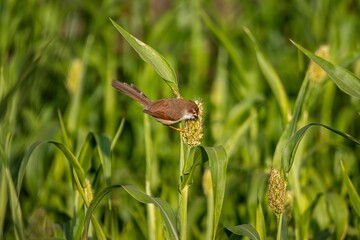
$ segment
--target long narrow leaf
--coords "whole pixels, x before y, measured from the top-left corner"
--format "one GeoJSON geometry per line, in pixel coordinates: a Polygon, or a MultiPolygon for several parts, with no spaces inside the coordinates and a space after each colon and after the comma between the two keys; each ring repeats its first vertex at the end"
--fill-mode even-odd
{"type": "Polygon", "coordinates": [[[285,125],[290,117],[289,103],[287,95],[280,78],[272,65],[268,59],[262,51],[255,38],[251,32],[248,28],[244,28],[245,31],[250,39],[255,50],[256,55],[260,68],[268,83],[275,97],[276,98],[282,114],[285,125]]]}
{"type": "Polygon", "coordinates": [[[83,169],[78,161],[72,152],[66,146],[61,143],[53,141],[50,141],[48,142],[54,145],[63,152],[63,153],[68,160],[70,164],[73,168],[78,176],[79,179],[82,186],[83,187],[85,187],[85,173],[83,169]]]}
{"type": "Polygon", "coordinates": [[[288,142],[284,149],[282,156],[282,161],[283,167],[285,172],[289,172],[293,163],[295,154],[299,144],[308,129],[313,126],[318,126],[323,127],[343,137],[348,140],[353,142],[356,144],[360,145],[360,141],[359,141],[353,137],[345,133],[320,123],[311,123],[298,130],[294,135],[288,142]]]}
{"type": "Polygon", "coordinates": [[[341,160],[341,168],[343,175],[343,179],[348,192],[351,204],[356,213],[359,218],[360,216],[360,199],[359,195],[350,179],[345,170],[345,168],[343,163],[341,160]]]}
{"type": "Polygon", "coordinates": [[[228,227],[226,229],[233,233],[237,235],[242,235],[246,236],[251,239],[254,240],[260,240],[260,237],[256,230],[252,225],[248,224],[243,224],[241,225],[240,225],[228,227]]]}
{"type": "Polygon", "coordinates": [[[31,145],[30,147],[23,158],[18,172],[17,187],[17,193],[19,198],[20,196],[20,192],[22,184],[23,179],[25,175],[26,169],[26,167],[31,156],[34,150],[40,145],[44,143],[44,141],[38,141],[31,145]]]}
{"type": "Polygon", "coordinates": [[[150,204],[154,204],[158,207],[163,218],[165,224],[165,228],[171,239],[175,239],[175,240],[179,239],[176,226],[176,218],[174,213],[169,204],[161,199],[152,197],[141,191],[135,187],[130,185],[114,185],[105,188],[98,193],[94,198],[88,209],[86,214],[82,239],[87,239],[87,235],[91,216],[96,207],[104,197],[115,189],[122,188],[130,194],[134,198],[138,201],[144,203],[150,204]]]}
{"type": "Polygon", "coordinates": [[[152,48],[130,34],[124,29],[110,18],[110,20],[115,27],[132,47],[139,55],[142,59],[153,67],[159,75],[161,77],[162,77],[172,90],[177,97],[180,97],[175,71],[162,55],[152,48]]]}
{"type": "Polygon", "coordinates": [[[104,171],[104,175],[107,182],[108,183],[110,183],[111,171],[111,142],[109,138],[106,135],[102,134],[98,134],[100,135],[95,135],[96,144],[100,160],[104,171]]]}
{"type": "Polygon", "coordinates": [[[300,45],[293,41],[291,41],[294,45],[313,61],[326,71],[329,76],[340,89],[344,92],[353,97],[360,98],[360,79],[352,73],[346,69],[338,65],[332,64],[331,62],[327,61],[320,57],[312,53],[300,45]]]}
{"type": "Polygon", "coordinates": [[[196,167],[207,161],[208,161],[208,157],[204,149],[200,146],[196,147],[192,147],[187,158],[185,164],[183,171],[183,178],[181,181],[179,188],[181,190],[186,186],[191,185],[193,181],[193,175],[195,171],[196,167]]]}
{"type": "Polygon", "coordinates": [[[216,236],[218,226],[222,209],[226,186],[226,175],[228,159],[225,149],[221,146],[216,147],[203,147],[207,154],[209,161],[209,165],[211,173],[212,179],[213,188],[214,196],[214,222],[213,236],[216,236]]]}
{"type": "Polygon", "coordinates": [[[176,218],[174,213],[170,205],[165,201],[159,198],[155,198],[150,196],[131,185],[123,185],[124,190],[125,190],[133,197],[138,201],[143,203],[150,204],[154,204],[159,208],[161,216],[162,216],[166,227],[166,229],[170,237],[170,239],[179,239],[176,226],[176,218]]]}
{"type": "Polygon", "coordinates": [[[266,226],[265,219],[261,203],[261,202],[258,198],[257,202],[256,217],[256,229],[260,237],[260,239],[265,240],[266,238],[266,226]]]}

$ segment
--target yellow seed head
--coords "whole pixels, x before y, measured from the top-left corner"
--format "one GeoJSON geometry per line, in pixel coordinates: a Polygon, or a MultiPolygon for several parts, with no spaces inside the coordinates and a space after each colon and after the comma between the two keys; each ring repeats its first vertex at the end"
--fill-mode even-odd
{"type": "Polygon", "coordinates": [[[93,199],[93,196],[92,187],[90,182],[87,178],[85,182],[84,193],[85,197],[86,205],[89,206],[93,199]]]}
{"type": "Polygon", "coordinates": [[[181,133],[184,143],[191,147],[199,146],[201,143],[203,136],[203,105],[201,101],[197,100],[195,102],[197,105],[199,109],[198,116],[199,117],[193,120],[185,120],[184,125],[184,129],[181,133]]]}
{"type": "Polygon", "coordinates": [[[281,215],[283,213],[286,200],[286,183],[281,175],[280,171],[277,169],[271,169],[268,184],[268,194],[269,206],[275,214],[277,216],[281,215]]]}
{"type": "Polygon", "coordinates": [[[211,173],[209,169],[206,169],[204,172],[202,180],[202,184],[203,190],[205,195],[207,196],[213,192],[212,180],[211,173]]]}
{"type": "Polygon", "coordinates": [[[82,61],[79,59],[74,59],[71,64],[67,78],[66,85],[67,88],[70,93],[73,94],[79,88],[80,82],[81,76],[82,78],[83,65],[82,61]]]}
{"type": "MultiPolygon", "coordinates": [[[[311,61],[309,65],[308,72],[309,80],[315,83],[321,83],[324,79],[326,75],[326,72],[318,65],[312,61],[311,61]]],[[[323,45],[318,48],[318,50],[314,53],[318,56],[326,60],[330,60],[330,50],[328,45],[323,45]]]]}

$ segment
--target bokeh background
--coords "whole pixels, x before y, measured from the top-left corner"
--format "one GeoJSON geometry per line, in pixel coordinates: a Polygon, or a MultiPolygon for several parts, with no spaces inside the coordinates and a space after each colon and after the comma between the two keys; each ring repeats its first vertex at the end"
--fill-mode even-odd
{"type": "MultiPolygon", "coordinates": [[[[293,40],[314,52],[322,45],[328,46],[331,61],[347,68],[356,75],[360,76],[360,3],[355,0],[300,1],[254,0],[201,0],[187,1],[149,0],[87,1],[83,0],[45,1],[30,0],[22,1],[1,0],[0,5],[0,143],[1,149],[0,238],[8,239],[19,238],[18,231],[28,238],[75,238],[79,236],[79,196],[74,185],[70,165],[62,153],[50,144],[42,144],[32,152],[17,193],[13,191],[19,182],[20,165],[35,142],[52,140],[65,144],[77,156],[89,133],[98,134],[111,143],[120,127],[121,133],[112,149],[110,174],[105,178],[101,171],[101,162],[95,153],[87,164],[87,175],[92,182],[94,194],[102,188],[114,184],[132,184],[144,190],[145,172],[144,116],[140,105],[111,88],[111,80],[116,79],[137,85],[151,99],[173,97],[171,90],[149,65],[143,62],[110,22],[109,17],[133,35],[160,52],[175,69],[182,97],[189,99],[202,99],[205,109],[203,146],[224,145],[228,155],[227,184],[221,220],[223,227],[249,223],[255,225],[258,202],[263,207],[267,236],[272,240],[276,235],[276,218],[267,205],[267,176],[272,164],[273,153],[286,124],[279,108],[279,100],[259,66],[253,45],[244,31],[245,26],[252,32],[280,79],[292,107],[310,62],[288,39],[293,40]],[[18,199],[20,207],[14,210],[18,199]]],[[[340,163],[342,159],[356,189],[360,190],[359,165],[359,147],[321,128],[313,128],[304,138],[295,174],[296,184],[289,183],[288,191],[293,200],[288,211],[288,233],[291,238],[296,238],[301,209],[309,209],[309,224],[305,228],[310,238],[327,237],[335,240],[340,236],[352,239],[360,238],[359,217],[353,211],[343,183],[340,163]],[[326,199],[336,199],[337,206],[335,211],[326,199]],[[294,191],[301,191],[301,199],[294,199],[294,191]]],[[[311,122],[323,123],[355,137],[359,136],[359,101],[340,91],[331,80],[324,78],[309,95],[299,127],[311,122]]],[[[165,199],[176,209],[178,196],[179,134],[149,118],[154,160],[152,186],[153,195],[165,199]]],[[[147,239],[146,208],[122,191],[112,193],[112,209],[105,203],[101,204],[95,213],[107,236],[116,239],[147,239]]],[[[189,207],[189,239],[204,239],[206,208],[201,184],[204,167],[200,167],[190,188],[189,207]]]]}

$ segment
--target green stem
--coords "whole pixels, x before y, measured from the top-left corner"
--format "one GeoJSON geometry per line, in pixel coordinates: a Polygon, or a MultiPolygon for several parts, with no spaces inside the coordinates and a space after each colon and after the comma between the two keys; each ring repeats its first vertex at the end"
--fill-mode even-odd
{"type": "MultiPolygon", "coordinates": [[[[187,215],[188,195],[188,185],[187,185],[182,189],[180,190],[179,201],[180,228],[181,234],[181,240],[186,240],[187,238],[187,215]]],[[[180,185],[183,178],[183,170],[185,165],[184,144],[181,138],[181,133],[180,136],[180,155],[179,176],[179,185],[180,185]]]]}
{"type": "Polygon", "coordinates": [[[207,224],[206,239],[215,239],[215,236],[213,235],[214,231],[214,196],[212,188],[208,193],[207,196],[207,224]]]}
{"type": "Polygon", "coordinates": [[[278,226],[277,231],[277,236],[276,238],[277,240],[281,240],[282,226],[282,220],[283,214],[281,214],[281,215],[277,217],[278,226]]]}
{"type": "MultiPolygon", "coordinates": [[[[152,145],[150,127],[148,115],[144,115],[144,136],[145,140],[146,162],[146,167],[145,186],[145,190],[147,195],[151,196],[151,190],[152,168],[153,164],[152,163],[153,156],[152,151],[153,148],[152,145]]],[[[155,205],[153,204],[147,204],[147,213],[148,235],[148,239],[151,240],[155,240],[156,238],[156,228],[155,209],[155,205]]]]}

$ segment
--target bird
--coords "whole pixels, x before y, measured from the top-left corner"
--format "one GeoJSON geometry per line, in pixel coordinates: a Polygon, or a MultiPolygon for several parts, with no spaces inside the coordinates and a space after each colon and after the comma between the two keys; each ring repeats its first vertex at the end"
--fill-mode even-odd
{"type": "Polygon", "coordinates": [[[181,132],[184,129],[180,128],[177,128],[172,125],[185,120],[194,120],[198,118],[199,110],[198,106],[195,102],[190,100],[186,100],[182,98],[166,98],[153,101],[149,98],[133,84],[129,84],[116,80],[112,80],[112,87],[126,95],[130,97],[141,104],[144,108],[143,112],[149,115],[155,119],[159,122],[173,129],[181,132]]]}

